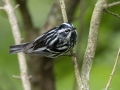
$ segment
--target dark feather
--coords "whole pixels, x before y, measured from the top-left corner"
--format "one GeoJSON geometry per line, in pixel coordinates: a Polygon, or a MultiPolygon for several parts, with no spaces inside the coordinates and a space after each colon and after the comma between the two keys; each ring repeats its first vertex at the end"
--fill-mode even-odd
{"type": "Polygon", "coordinates": [[[22,52],[24,47],[30,43],[22,43],[24,44],[10,46],[10,51],[9,52],[10,54],[14,54],[20,52],[22,52]]]}

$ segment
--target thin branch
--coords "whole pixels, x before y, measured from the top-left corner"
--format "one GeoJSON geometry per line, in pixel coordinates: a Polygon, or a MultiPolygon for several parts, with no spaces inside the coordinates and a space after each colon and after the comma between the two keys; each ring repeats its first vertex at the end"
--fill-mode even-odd
{"type": "Polygon", "coordinates": [[[21,79],[21,77],[16,75],[13,75],[13,77],[17,79],[21,79]]]}
{"type": "Polygon", "coordinates": [[[17,4],[14,8],[14,11],[21,5],[17,4]]]}
{"type": "Polygon", "coordinates": [[[118,14],[111,12],[108,10],[106,9],[112,7],[113,6],[120,5],[120,1],[116,2],[115,2],[108,4],[104,4],[104,10],[108,13],[119,18],[120,18],[120,16],[118,14]]]}
{"type": "Polygon", "coordinates": [[[116,2],[115,2],[108,4],[106,4],[106,8],[107,8],[118,5],[120,4],[120,1],[116,2]]]}
{"type": "MultiPolygon", "coordinates": [[[[21,40],[21,37],[19,29],[17,24],[17,20],[14,14],[14,9],[11,5],[9,0],[3,0],[4,4],[5,3],[3,7],[5,11],[6,11],[8,15],[9,21],[11,25],[13,36],[14,36],[15,44],[20,44],[21,40]]],[[[20,77],[22,82],[23,88],[25,90],[31,90],[30,83],[28,78],[27,69],[25,55],[23,53],[18,53],[18,55],[17,53],[19,62],[20,70],[20,77]]]]}
{"type": "MultiPolygon", "coordinates": [[[[72,57],[72,61],[73,61],[74,68],[76,79],[78,86],[79,90],[81,90],[82,86],[81,88],[81,80],[79,71],[78,66],[77,60],[75,55],[73,56],[72,57]]],[[[64,22],[68,22],[66,11],[65,6],[64,0],[60,0],[60,4],[62,13],[63,19],[64,22]]],[[[71,51],[72,56],[73,55],[75,53],[72,49],[71,51]]]]}
{"type": "Polygon", "coordinates": [[[120,18],[120,16],[118,14],[111,12],[105,8],[104,10],[108,13],[118,18],[120,18]]]}
{"type": "Polygon", "coordinates": [[[61,11],[62,13],[63,20],[64,22],[68,22],[66,11],[64,0],[60,0],[61,11]]]}
{"type": "Polygon", "coordinates": [[[4,7],[0,7],[1,10],[4,10],[4,7]]]}
{"type": "Polygon", "coordinates": [[[115,63],[114,64],[113,70],[112,71],[108,82],[105,89],[106,90],[110,89],[109,88],[113,77],[116,69],[116,65],[117,66],[120,55],[120,47],[118,51],[118,52],[115,63]]]}
{"type": "MultiPolygon", "coordinates": [[[[82,63],[81,56],[81,51],[80,47],[82,42],[81,43],[82,39],[83,35],[82,35],[84,31],[84,18],[86,10],[88,6],[86,8],[86,3],[85,5],[86,0],[81,0],[80,3],[80,9],[79,7],[80,13],[79,18],[77,19],[79,23],[78,34],[77,42],[76,49],[77,58],[78,64],[78,68],[81,68],[82,63]]],[[[77,87],[77,83],[75,79],[76,79],[75,77],[74,82],[73,90],[76,90],[77,89],[76,85],[77,87]]]]}
{"type": "MultiPolygon", "coordinates": [[[[76,56],[72,56],[72,58],[74,69],[76,79],[78,86],[78,90],[82,90],[81,78],[80,75],[78,67],[78,63],[77,62],[76,56]]],[[[75,53],[72,49],[71,53],[75,53]]]]}

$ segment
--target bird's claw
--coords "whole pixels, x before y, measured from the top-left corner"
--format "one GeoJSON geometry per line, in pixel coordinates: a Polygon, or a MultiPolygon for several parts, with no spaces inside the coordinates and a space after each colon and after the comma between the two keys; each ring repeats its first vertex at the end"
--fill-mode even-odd
{"type": "Polygon", "coordinates": [[[77,56],[76,53],[71,53],[73,54],[67,54],[69,55],[65,54],[61,56],[66,56],[70,57],[74,56],[75,58],[77,56]]]}

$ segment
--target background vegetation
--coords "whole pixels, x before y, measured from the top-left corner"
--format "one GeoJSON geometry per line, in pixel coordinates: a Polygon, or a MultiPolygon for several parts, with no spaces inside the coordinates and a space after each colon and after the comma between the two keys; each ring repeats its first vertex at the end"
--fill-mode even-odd
{"type": "MultiPolygon", "coordinates": [[[[98,42],[97,51],[95,56],[90,79],[90,89],[93,90],[104,90],[111,72],[117,53],[118,49],[120,45],[120,18],[115,17],[105,12],[104,13],[101,23],[99,31],[99,35],[98,42]]],[[[0,10],[0,90],[22,90],[22,88],[21,81],[12,77],[12,75],[19,75],[19,70],[18,61],[16,55],[11,55],[8,53],[9,49],[9,46],[14,44],[13,37],[11,32],[11,28],[6,14],[4,11],[0,10]]],[[[59,57],[54,60],[54,72],[56,84],[56,90],[74,90],[74,74],[72,62],[70,57],[59,57]]],[[[77,7],[77,9],[75,13],[75,17],[76,17],[73,22],[74,26],[79,29],[81,24],[83,25],[82,27],[81,44],[79,48],[80,53],[79,54],[81,59],[80,62],[82,61],[86,47],[88,37],[89,27],[91,17],[93,9],[97,0],[86,0],[84,6],[85,4],[85,12],[83,18],[83,23],[81,22],[80,24],[79,14],[83,12],[80,11],[80,7],[77,7]]],[[[33,22],[36,27],[42,27],[44,24],[46,20],[51,7],[54,1],[53,0],[47,1],[49,0],[28,0],[28,3],[27,3],[33,22]]],[[[119,62],[112,82],[110,88],[110,90],[119,90],[120,86],[119,84],[120,82],[120,62],[119,62]]],[[[21,31],[23,38],[25,37],[24,33],[22,20],[20,15],[19,10],[16,10],[16,14],[18,19],[18,23],[21,29],[21,31]]],[[[120,16],[120,5],[110,8],[109,10],[119,14],[120,16]]],[[[109,0],[109,2],[118,1],[116,0],[109,0]]],[[[13,0],[11,0],[13,5],[15,5],[13,0]]]]}

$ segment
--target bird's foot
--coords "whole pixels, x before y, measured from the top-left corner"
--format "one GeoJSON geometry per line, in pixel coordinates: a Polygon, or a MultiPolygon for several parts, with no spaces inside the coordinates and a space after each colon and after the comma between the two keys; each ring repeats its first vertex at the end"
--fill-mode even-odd
{"type": "Polygon", "coordinates": [[[73,54],[65,54],[61,56],[66,56],[70,57],[74,56],[75,58],[77,56],[76,53],[71,53],[73,54]]]}

